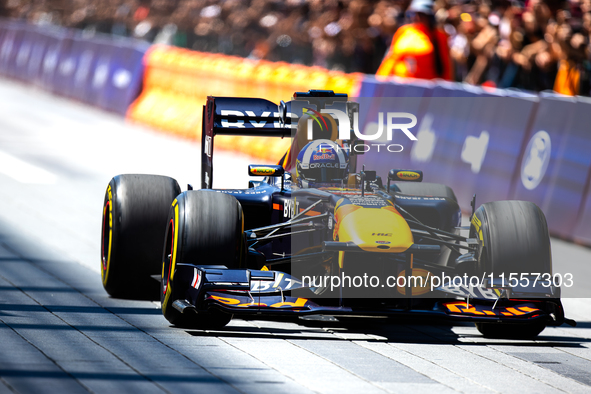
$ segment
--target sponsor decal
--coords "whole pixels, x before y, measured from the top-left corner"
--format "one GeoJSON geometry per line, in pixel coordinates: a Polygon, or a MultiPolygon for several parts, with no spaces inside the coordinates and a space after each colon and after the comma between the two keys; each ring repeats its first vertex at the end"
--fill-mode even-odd
{"type": "Polygon", "coordinates": [[[539,184],[543,178],[546,172],[551,156],[551,139],[549,134],[545,131],[539,131],[534,134],[527,145],[521,166],[521,179],[522,183],[526,189],[531,190],[535,189],[539,184]]]}
{"type": "Polygon", "coordinates": [[[445,198],[441,197],[432,197],[412,196],[408,196],[396,195],[395,199],[414,200],[422,200],[441,201],[445,201],[445,198]]]}
{"type": "Polygon", "coordinates": [[[420,178],[420,174],[410,171],[398,171],[396,175],[399,179],[404,180],[414,180],[420,178]]]}
{"type": "Polygon", "coordinates": [[[431,160],[437,141],[437,136],[432,126],[434,121],[433,114],[427,113],[423,118],[419,127],[419,130],[416,136],[417,140],[413,145],[411,149],[411,161],[414,163],[421,163],[428,162],[431,160]]]}
{"type": "Polygon", "coordinates": [[[339,168],[339,164],[337,163],[310,163],[309,166],[309,168],[339,168]]]}
{"type": "Polygon", "coordinates": [[[490,309],[480,305],[473,305],[463,301],[459,302],[453,302],[444,304],[450,313],[457,313],[473,315],[488,316],[517,316],[530,314],[534,314],[540,310],[526,305],[513,307],[490,309]]]}
{"type": "Polygon", "coordinates": [[[295,216],[298,211],[299,206],[299,202],[295,200],[288,199],[283,201],[283,210],[284,218],[291,218],[295,216]]]}
{"type": "MultiPolygon", "coordinates": [[[[253,112],[255,111],[245,111],[245,113],[239,110],[228,110],[224,109],[220,111],[222,116],[221,123],[222,127],[227,128],[253,128],[263,128],[270,125],[274,128],[296,128],[298,123],[291,120],[291,124],[282,124],[280,120],[280,116],[279,112],[275,112],[265,111],[258,115],[253,112]],[[244,122],[248,120],[248,124],[244,122]]],[[[297,115],[288,112],[287,117],[291,119],[297,119],[297,115]]]]}
{"type": "Polygon", "coordinates": [[[464,143],[461,153],[461,159],[463,162],[471,165],[471,171],[475,174],[479,173],[483,162],[485,158],[490,137],[488,131],[482,131],[479,137],[473,136],[467,136],[464,143]]]}
{"type": "Polygon", "coordinates": [[[365,207],[382,207],[387,206],[386,201],[377,196],[371,196],[367,195],[363,197],[359,196],[349,196],[349,200],[353,205],[357,205],[365,207]]]}
{"type": "Polygon", "coordinates": [[[251,169],[251,173],[254,175],[271,175],[275,173],[275,171],[273,168],[265,167],[254,167],[252,168],[251,169]]]}
{"type": "Polygon", "coordinates": [[[323,154],[314,154],[313,157],[314,160],[334,160],[335,158],[335,154],[321,153],[323,154]]]}

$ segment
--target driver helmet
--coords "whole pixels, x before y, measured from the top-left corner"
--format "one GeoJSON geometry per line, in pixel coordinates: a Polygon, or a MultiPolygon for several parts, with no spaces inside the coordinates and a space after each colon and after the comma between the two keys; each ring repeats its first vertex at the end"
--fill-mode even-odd
{"type": "Polygon", "coordinates": [[[299,153],[296,162],[296,179],[300,187],[307,188],[321,186],[328,184],[340,184],[348,175],[349,170],[348,165],[348,155],[346,151],[335,142],[325,139],[320,139],[307,143],[299,153]]]}

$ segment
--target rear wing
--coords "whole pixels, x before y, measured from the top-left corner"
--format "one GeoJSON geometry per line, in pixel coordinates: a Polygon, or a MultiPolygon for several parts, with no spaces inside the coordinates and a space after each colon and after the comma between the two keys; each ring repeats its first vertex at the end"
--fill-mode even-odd
{"type": "Polygon", "coordinates": [[[278,105],[265,99],[253,98],[216,97],[209,96],[206,104],[203,108],[202,133],[202,155],[201,186],[204,190],[212,188],[213,182],[213,164],[214,136],[219,135],[292,138],[290,103],[282,102],[278,105]]]}
{"type": "Polygon", "coordinates": [[[202,189],[211,189],[213,184],[213,164],[214,136],[219,135],[291,138],[297,127],[297,121],[302,112],[302,108],[312,106],[318,109],[332,107],[336,109],[340,105],[342,111],[351,114],[350,107],[358,111],[358,103],[347,102],[348,94],[338,93],[328,90],[310,90],[306,92],[294,92],[294,100],[286,102],[281,101],[279,105],[267,100],[258,98],[216,97],[209,96],[203,109],[202,126],[202,156],[201,185],[202,189]]]}

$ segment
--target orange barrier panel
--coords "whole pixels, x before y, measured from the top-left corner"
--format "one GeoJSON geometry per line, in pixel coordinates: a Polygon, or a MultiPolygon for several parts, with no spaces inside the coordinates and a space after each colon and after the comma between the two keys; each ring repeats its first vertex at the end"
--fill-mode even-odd
{"type": "MultiPolygon", "coordinates": [[[[202,109],[208,96],[261,97],[277,103],[281,100],[288,101],[295,91],[306,91],[310,89],[327,89],[354,96],[358,93],[362,74],[347,74],[315,67],[311,67],[280,62],[258,61],[225,55],[199,52],[175,47],[161,46],[153,46],[144,56],[144,84],[142,92],[127,111],[127,119],[187,138],[200,141],[202,109]]],[[[277,162],[290,143],[289,139],[235,137],[221,136],[216,138],[216,149],[224,149],[245,153],[264,162],[277,162]]]]}

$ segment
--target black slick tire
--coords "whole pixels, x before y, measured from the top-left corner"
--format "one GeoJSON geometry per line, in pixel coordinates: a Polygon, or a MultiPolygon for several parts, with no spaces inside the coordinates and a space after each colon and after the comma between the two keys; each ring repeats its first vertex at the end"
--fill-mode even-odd
{"type": "Polygon", "coordinates": [[[101,275],[104,288],[112,297],[140,299],[158,299],[158,282],[150,276],[160,274],[162,250],[162,242],[164,238],[168,213],[171,203],[180,192],[180,188],[176,180],[166,176],[125,174],[116,176],[110,181],[105,194],[103,209],[101,240],[101,275]]]}
{"type": "MultiPolygon", "coordinates": [[[[478,250],[477,254],[479,275],[488,275],[492,273],[497,278],[501,273],[507,277],[511,274],[517,274],[518,278],[522,274],[541,273],[539,274],[552,273],[552,264],[550,242],[547,223],[544,215],[540,208],[532,202],[520,201],[497,201],[484,204],[477,209],[471,223],[470,232],[472,238],[478,239],[478,250]]],[[[546,326],[545,322],[531,322],[533,323],[515,324],[480,323],[475,325],[484,336],[498,338],[535,338],[546,326]]]]}
{"type": "Polygon", "coordinates": [[[241,267],[245,255],[243,238],[244,220],[241,205],[235,198],[227,194],[206,190],[186,191],[179,195],[170,208],[162,261],[161,299],[163,316],[172,324],[182,327],[213,329],[225,326],[231,319],[231,315],[217,310],[201,311],[197,314],[182,314],[171,305],[176,299],[186,299],[187,290],[191,284],[192,277],[183,277],[177,267],[182,264],[201,265],[223,265],[230,269],[241,267]]]}

